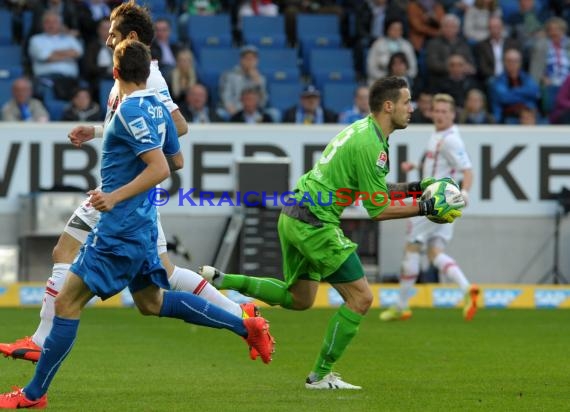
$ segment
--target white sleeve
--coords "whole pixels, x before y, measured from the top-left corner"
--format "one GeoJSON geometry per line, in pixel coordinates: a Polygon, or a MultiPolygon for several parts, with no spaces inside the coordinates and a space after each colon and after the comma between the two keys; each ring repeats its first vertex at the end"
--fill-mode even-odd
{"type": "Polygon", "coordinates": [[[160,100],[168,109],[170,113],[171,113],[178,109],[178,106],[174,103],[172,99],[169,91],[168,86],[164,78],[157,69],[156,71],[152,70],[149,77],[147,80],[147,89],[156,89],[160,100]]]}
{"type": "Polygon", "coordinates": [[[449,163],[451,167],[460,170],[470,169],[472,166],[470,159],[467,153],[463,142],[461,138],[458,134],[452,134],[446,138],[445,144],[442,149],[442,153],[445,157],[449,163]]]}

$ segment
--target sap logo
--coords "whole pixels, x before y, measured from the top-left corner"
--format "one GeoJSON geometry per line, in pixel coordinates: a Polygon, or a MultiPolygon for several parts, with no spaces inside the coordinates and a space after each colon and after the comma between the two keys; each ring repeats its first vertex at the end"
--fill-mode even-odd
{"type": "Polygon", "coordinates": [[[226,297],[234,302],[238,304],[248,303],[253,301],[253,299],[233,290],[228,290],[226,293],[226,297]]]}
{"type": "Polygon", "coordinates": [[[132,307],[135,305],[131,294],[128,288],[126,288],[121,292],[120,296],[122,304],[127,307],[132,307]]]}
{"type": "Polygon", "coordinates": [[[339,294],[337,290],[331,287],[328,291],[328,301],[329,305],[334,306],[338,306],[343,305],[344,301],[340,294],[339,294]]]}
{"type": "MultiPolygon", "coordinates": [[[[397,304],[399,299],[399,289],[379,289],[379,299],[381,307],[387,307],[392,306],[397,304]]],[[[415,288],[413,293],[415,296],[415,288]]]]}
{"type": "Polygon", "coordinates": [[[504,308],[509,306],[523,291],[519,289],[488,289],[484,291],[484,301],[485,307],[498,308],[504,308]]]}
{"type": "Polygon", "coordinates": [[[37,305],[42,303],[44,298],[45,288],[40,286],[35,287],[21,287],[19,291],[20,304],[25,305],[37,305]]]}
{"type": "Polygon", "coordinates": [[[570,290],[563,290],[541,289],[537,289],[534,294],[536,308],[556,308],[560,306],[563,302],[570,298],[570,290]]]}
{"type": "Polygon", "coordinates": [[[141,138],[150,134],[150,132],[146,123],[143,117],[139,117],[134,120],[128,123],[128,126],[132,135],[138,140],[142,139],[141,138]]]}
{"type": "Polygon", "coordinates": [[[435,307],[455,307],[463,300],[464,296],[463,292],[461,290],[452,288],[434,288],[432,293],[433,305],[435,307]]]}

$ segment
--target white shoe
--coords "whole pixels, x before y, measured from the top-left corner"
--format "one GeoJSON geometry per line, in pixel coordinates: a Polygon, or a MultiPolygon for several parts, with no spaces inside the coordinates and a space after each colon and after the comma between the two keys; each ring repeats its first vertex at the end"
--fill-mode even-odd
{"type": "Polygon", "coordinates": [[[353,385],[343,381],[338,373],[331,372],[323,377],[320,381],[310,382],[308,377],[305,386],[308,389],[342,389],[359,390],[363,387],[353,385]]]}
{"type": "Polygon", "coordinates": [[[205,265],[200,267],[199,266],[198,272],[201,276],[211,284],[216,287],[217,287],[217,285],[223,276],[225,274],[214,267],[205,265]]]}

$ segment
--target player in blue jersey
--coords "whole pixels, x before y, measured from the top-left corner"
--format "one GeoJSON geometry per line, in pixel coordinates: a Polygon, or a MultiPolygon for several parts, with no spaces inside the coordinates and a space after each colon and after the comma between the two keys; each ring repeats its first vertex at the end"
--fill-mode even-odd
{"type": "MultiPolygon", "coordinates": [[[[53,251],[53,264],[52,273],[48,280],[40,314],[40,322],[33,334],[9,343],[0,343],[0,353],[7,357],[37,362],[39,358],[45,339],[51,330],[53,318],[55,314],[54,301],[65,282],[69,268],[87,238],[88,234],[96,225],[100,216],[99,211],[92,206],[88,197],[74,212],[61,234],[53,251]]],[[[189,291],[206,299],[229,312],[239,316],[256,316],[260,313],[253,303],[237,304],[218,291],[194,271],[174,265],[169,259],[166,239],[159,218],[157,246],[162,263],[168,273],[171,289],[189,291]]],[[[106,45],[112,50],[123,39],[131,39],[138,40],[150,47],[154,35],[153,24],[148,10],[132,1],[128,1],[115,8],[110,16],[111,24],[106,45]]],[[[150,64],[150,72],[147,81],[147,88],[154,88],[172,116],[179,136],[186,134],[188,127],[177,106],[171,99],[167,85],[158,68],[158,62],[154,59],[150,64]]],[[[79,125],[73,128],[69,135],[72,143],[78,145],[97,136],[102,137],[104,126],[79,125]]],[[[105,127],[112,118],[121,99],[117,85],[111,91],[108,100],[105,127]]],[[[255,359],[255,353],[250,353],[251,358],[255,359]]]]}
{"type": "Polygon", "coordinates": [[[52,328],[46,340],[33,378],[26,387],[0,396],[0,409],[47,408],[47,390],[59,367],[70,351],[76,338],[81,311],[94,295],[106,300],[128,286],[143,314],[181,319],[194,324],[227,329],[241,336],[257,350],[266,364],[270,361],[273,343],[269,335],[267,322],[261,317],[242,318],[231,314],[199,297],[189,292],[170,291],[166,271],[161,265],[155,245],[158,236],[156,207],[148,200],[148,191],[171,174],[165,155],[179,156],[179,144],[167,109],[158,99],[154,90],[145,90],[150,64],[149,48],[137,41],[127,40],[117,46],[114,53],[114,76],[119,82],[119,88],[124,98],[105,131],[101,168],[102,188],[89,192],[92,205],[101,212],[101,217],[71,267],[65,284],[55,300],[55,315],[52,328]]]}

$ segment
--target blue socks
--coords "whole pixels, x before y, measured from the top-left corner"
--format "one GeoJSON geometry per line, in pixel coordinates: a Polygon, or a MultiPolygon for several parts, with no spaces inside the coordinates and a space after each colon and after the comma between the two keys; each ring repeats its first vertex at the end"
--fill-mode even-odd
{"type": "Polygon", "coordinates": [[[31,400],[36,400],[43,396],[47,391],[50,384],[59,367],[70,351],[75,341],[79,324],[79,319],[66,319],[55,316],[53,320],[53,326],[50,333],[45,340],[42,353],[36,368],[34,377],[31,381],[24,389],[27,398],[31,400]]]}
{"type": "Polygon", "coordinates": [[[243,337],[247,336],[247,331],[244,325],[243,319],[228,312],[198,296],[188,292],[176,291],[165,291],[163,295],[163,303],[160,313],[160,317],[167,317],[181,319],[189,323],[221,329],[227,329],[243,337]]]}

